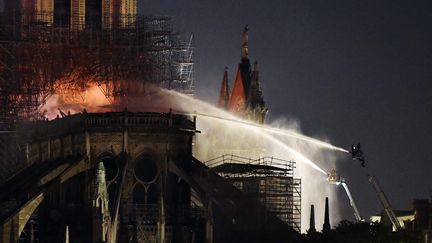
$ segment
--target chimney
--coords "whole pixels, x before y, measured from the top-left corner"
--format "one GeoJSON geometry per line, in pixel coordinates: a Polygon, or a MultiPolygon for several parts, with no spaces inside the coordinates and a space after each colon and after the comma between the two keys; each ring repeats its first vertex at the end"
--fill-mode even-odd
{"type": "Polygon", "coordinates": [[[329,215],[329,204],[328,197],[326,197],[325,200],[325,211],[324,220],[323,229],[323,233],[329,232],[331,229],[329,215]]]}

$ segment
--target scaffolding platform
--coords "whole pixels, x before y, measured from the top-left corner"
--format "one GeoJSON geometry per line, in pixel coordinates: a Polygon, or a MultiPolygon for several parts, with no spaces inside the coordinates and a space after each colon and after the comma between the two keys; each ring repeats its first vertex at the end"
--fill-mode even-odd
{"type": "Polygon", "coordinates": [[[295,162],[279,159],[272,157],[263,157],[256,159],[249,158],[232,155],[224,155],[217,158],[210,160],[205,163],[210,168],[224,178],[228,180],[238,189],[244,193],[246,197],[254,198],[258,198],[270,213],[275,215],[284,222],[294,228],[297,232],[301,232],[301,179],[294,178],[295,162]]]}

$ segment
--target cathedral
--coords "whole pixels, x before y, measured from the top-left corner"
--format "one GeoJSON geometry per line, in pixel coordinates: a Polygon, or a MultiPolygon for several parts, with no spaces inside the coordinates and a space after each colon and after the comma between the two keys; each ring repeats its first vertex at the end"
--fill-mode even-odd
{"type": "MultiPolygon", "coordinates": [[[[222,160],[218,167],[212,166],[195,156],[193,150],[198,144],[195,139],[197,134],[196,117],[172,112],[151,112],[143,108],[137,112],[109,110],[109,112],[85,110],[72,114],[62,112],[59,106],[60,116],[51,120],[36,118],[17,122],[13,119],[7,133],[0,135],[0,166],[9,172],[0,183],[0,243],[25,242],[177,243],[286,242],[297,242],[300,238],[300,213],[295,213],[295,208],[300,208],[300,181],[293,177],[294,162],[277,160],[286,164],[285,168],[270,166],[276,159],[263,156],[262,141],[257,139],[233,146],[210,146],[211,153],[218,154],[230,154],[238,163],[222,160]],[[222,175],[238,176],[234,181],[222,175]]],[[[191,42],[181,42],[179,37],[172,32],[169,18],[137,17],[135,0],[5,0],[1,38],[0,63],[9,65],[0,70],[0,103],[0,114],[13,114],[14,119],[33,111],[45,101],[42,97],[54,90],[79,95],[88,86],[96,84],[106,98],[126,97],[133,84],[148,83],[190,94],[193,89],[193,56],[190,50],[191,42]],[[185,50],[183,43],[189,43],[185,50]]],[[[232,88],[229,87],[227,69],[224,75],[219,106],[239,116],[263,124],[267,112],[260,86],[258,64],[251,66],[248,53],[248,27],[243,31],[241,59],[232,88]]],[[[217,127],[212,127],[219,140],[240,137],[236,131],[223,139],[217,127]]]]}

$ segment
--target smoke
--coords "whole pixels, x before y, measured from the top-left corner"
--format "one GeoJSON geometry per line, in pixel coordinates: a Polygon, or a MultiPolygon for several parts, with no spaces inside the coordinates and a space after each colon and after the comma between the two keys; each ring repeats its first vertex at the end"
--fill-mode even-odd
{"type": "Polygon", "coordinates": [[[110,102],[108,98],[104,95],[103,91],[105,87],[96,85],[89,85],[82,91],[70,90],[57,88],[57,92],[48,97],[44,105],[42,105],[39,109],[42,116],[50,120],[55,118],[60,114],[60,110],[65,113],[75,114],[81,112],[85,109],[90,112],[101,112],[110,111],[110,102]]]}
{"type": "Polygon", "coordinates": [[[83,112],[84,108],[88,112],[115,112],[127,110],[133,112],[167,112],[171,109],[183,109],[177,103],[175,98],[161,91],[162,89],[151,84],[144,84],[134,93],[128,92],[127,95],[121,94],[114,96],[109,96],[105,95],[111,87],[104,85],[100,85],[89,82],[82,90],[70,89],[70,87],[58,86],[55,92],[48,97],[43,105],[39,109],[40,114],[45,118],[50,120],[55,118],[60,115],[60,110],[66,113],[74,114],[83,112]]]}
{"type": "Polygon", "coordinates": [[[282,133],[273,133],[261,127],[246,124],[239,118],[225,111],[205,102],[183,94],[158,88],[148,85],[141,94],[118,97],[108,100],[102,92],[103,88],[96,85],[89,87],[80,94],[81,99],[73,99],[73,102],[68,102],[70,97],[59,94],[53,94],[42,108],[45,112],[45,116],[51,119],[57,116],[59,108],[72,114],[80,112],[84,109],[90,112],[121,111],[125,109],[135,112],[141,111],[167,112],[171,109],[179,113],[194,114],[206,114],[206,116],[197,116],[197,129],[201,131],[196,137],[196,144],[194,148],[194,156],[204,162],[226,154],[231,154],[254,159],[266,156],[272,156],[286,160],[292,160],[296,162],[295,177],[302,179],[302,204],[301,209],[302,217],[302,232],[306,232],[309,226],[310,205],[314,203],[316,212],[316,228],[321,229],[324,217],[325,196],[330,198],[331,218],[333,226],[340,220],[336,187],[327,182],[327,172],[336,167],[337,155],[332,149],[332,145],[320,139],[320,143],[315,143],[301,133],[300,123],[295,120],[284,118],[279,119],[271,123],[268,127],[277,129],[302,136],[286,136],[282,133]],[[214,117],[225,118],[218,119],[214,117]]]}

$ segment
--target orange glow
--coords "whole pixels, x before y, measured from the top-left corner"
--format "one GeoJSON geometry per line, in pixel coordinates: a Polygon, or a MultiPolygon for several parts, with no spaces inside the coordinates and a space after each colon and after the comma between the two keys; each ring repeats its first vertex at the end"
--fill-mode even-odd
{"type": "Polygon", "coordinates": [[[144,110],[150,112],[167,112],[171,108],[175,109],[177,106],[176,101],[169,97],[165,94],[160,92],[160,88],[153,85],[140,82],[116,82],[117,86],[113,85],[111,81],[106,84],[98,84],[91,80],[79,80],[72,82],[65,82],[65,80],[59,80],[55,86],[55,92],[47,98],[45,104],[39,108],[40,113],[47,119],[53,119],[62,114],[58,109],[67,114],[74,114],[83,112],[84,108],[88,112],[99,112],[122,111],[126,109],[133,112],[139,112],[144,110]],[[118,83],[125,85],[123,86],[118,86],[118,83]],[[116,91],[120,91],[118,94],[116,91]]]}
{"type": "Polygon", "coordinates": [[[81,112],[85,109],[89,112],[105,112],[109,110],[108,108],[111,104],[109,99],[104,95],[103,90],[106,88],[105,85],[98,86],[97,84],[90,84],[82,90],[71,89],[71,88],[64,85],[60,85],[56,87],[56,92],[47,99],[45,103],[40,109],[44,116],[49,119],[53,119],[60,114],[59,109],[66,113],[74,114],[81,112]]]}

